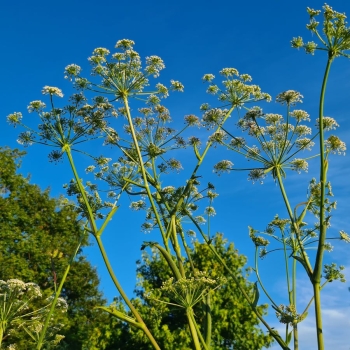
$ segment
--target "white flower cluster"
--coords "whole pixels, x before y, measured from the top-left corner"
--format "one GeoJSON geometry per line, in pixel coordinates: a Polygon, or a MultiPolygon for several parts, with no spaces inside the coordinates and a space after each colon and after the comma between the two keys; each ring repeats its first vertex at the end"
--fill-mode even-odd
{"type": "Polygon", "coordinates": [[[62,97],[64,96],[61,89],[60,89],[56,87],[44,86],[42,92],[44,95],[48,95],[62,97]]]}

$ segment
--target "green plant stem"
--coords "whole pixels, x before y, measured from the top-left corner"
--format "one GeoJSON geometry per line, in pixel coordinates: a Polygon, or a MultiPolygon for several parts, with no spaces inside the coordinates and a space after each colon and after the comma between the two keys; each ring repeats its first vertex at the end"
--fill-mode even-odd
{"type": "Polygon", "coordinates": [[[313,283],[314,300],[315,310],[316,325],[317,337],[318,350],[324,350],[323,330],[322,323],[321,299],[320,292],[320,284],[316,282],[317,283],[313,283]]]}
{"type": "Polygon", "coordinates": [[[192,318],[193,312],[191,308],[187,308],[186,311],[186,313],[190,330],[192,337],[195,349],[197,350],[201,350],[201,348],[197,332],[192,318]]]}
{"type": "Polygon", "coordinates": [[[155,349],[160,350],[160,348],[149,330],[143,321],[141,317],[128,298],[125,293],[115,275],[105,250],[100,236],[113,215],[116,211],[117,207],[113,208],[111,212],[107,217],[102,227],[98,231],[94,218],[93,213],[86,196],[85,191],[76,170],[69,146],[67,145],[64,150],[67,154],[69,161],[79,188],[88,211],[88,218],[92,232],[97,242],[102,256],[109,273],[118,291],[129,308],[137,320],[141,325],[146,335],[149,339],[155,349]]]}
{"type": "MultiPolygon", "coordinates": [[[[287,286],[288,290],[289,304],[292,305],[296,306],[296,265],[297,261],[293,258],[292,273],[292,288],[291,290],[289,275],[289,271],[288,258],[286,244],[284,236],[284,232],[282,229],[281,234],[282,232],[283,245],[284,257],[286,269],[287,286]]],[[[298,326],[297,324],[293,324],[293,332],[294,350],[298,350],[299,346],[298,343],[298,326]]],[[[288,332],[288,327],[286,327],[286,338],[287,340],[288,332]]]]}
{"type": "Polygon", "coordinates": [[[178,243],[176,228],[176,219],[175,215],[171,217],[171,231],[173,234],[174,248],[178,263],[179,269],[180,272],[183,278],[185,278],[185,270],[184,270],[182,258],[179,244],[178,243]]]}
{"type": "Polygon", "coordinates": [[[210,291],[205,297],[205,301],[204,305],[205,311],[205,339],[206,345],[208,350],[210,350],[211,346],[212,325],[212,319],[211,304],[211,300],[210,291]]]}
{"type": "Polygon", "coordinates": [[[196,330],[199,337],[200,341],[203,346],[204,350],[208,350],[208,348],[206,344],[206,342],[201,333],[197,323],[194,317],[194,315],[192,311],[191,317],[196,330]]]}
{"type": "MultiPolygon", "coordinates": [[[[126,295],[115,275],[105,250],[101,239],[102,229],[98,230],[95,222],[94,217],[83,187],[81,183],[75,167],[69,146],[64,147],[66,152],[72,169],[80,191],[82,195],[87,208],[88,209],[89,223],[99,247],[101,253],[109,273],[118,291],[129,308],[137,320],[141,325],[146,335],[149,339],[156,350],[161,350],[156,341],[139,314],[132,304],[129,299],[126,295]]],[[[107,216],[108,222],[111,218],[111,216],[107,216]]],[[[116,212],[112,210],[112,213],[116,212]]],[[[103,228],[104,229],[106,225],[104,225],[103,228]]]]}
{"type": "MultiPolygon", "coordinates": [[[[186,196],[190,190],[192,185],[192,182],[196,177],[197,172],[203,161],[207,153],[212,145],[212,141],[208,141],[202,155],[201,154],[200,156],[198,152],[197,158],[198,160],[196,165],[192,173],[189,181],[187,181],[187,184],[182,194],[182,195],[175,206],[173,210],[173,214],[176,214],[177,212],[180,208],[186,196]]],[[[220,130],[224,124],[235,108],[236,107],[231,107],[220,124],[217,127],[214,132],[214,133],[220,131],[220,130]]]]}
{"type": "Polygon", "coordinates": [[[181,240],[185,250],[187,257],[188,260],[190,264],[192,272],[193,274],[195,271],[195,269],[191,255],[191,253],[185,239],[184,233],[181,227],[180,230],[180,234],[181,240]]]}
{"type": "MultiPolygon", "coordinates": [[[[58,299],[60,295],[68,274],[70,270],[72,264],[79,250],[85,236],[86,232],[85,228],[84,231],[81,236],[79,240],[76,248],[69,261],[61,280],[58,288],[56,292],[55,290],[55,295],[48,313],[45,319],[45,322],[40,334],[36,349],[39,350],[42,348],[44,340],[49,324],[51,318],[53,314],[58,299]]],[[[0,343],[0,347],[1,349],[1,345],[0,343]]]]}
{"type": "Polygon", "coordinates": [[[281,232],[283,241],[283,245],[285,264],[286,273],[287,285],[288,294],[290,305],[292,302],[290,284],[289,272],[289,268],[287,251],[284,232],[282,229],[281,232]]]}
{"type": "Polygon", "coordinates": [[[265,294],[271,302],[277,309],[278,307],[278,306],[273,300],[270,296],[266,289],[265,288],[262,282],[259,274],[258,265],[258,248],[256,245],[255,252],[255,273],[257,277],[259,283],[265,294]]]}
{"type": "Polygon", "coordinates": [[[245,299],[248,303],[257,317],[260,321],[266,328],[269,332],[272,337],[276,340],[283,350],[290,350],[290,349],[283,340],[277,332],[272,329],[259,312],[257,308],[253,305],[252,301],[245,289],[241,285],[239,280],[231,269],[227,265],[218,253],[202,230],[198,224],[189,212],[187,212],[187,215],[196,227],[209,247],[213,253],[218,262],[225,268],[230,275],[245,299]]]}
{"type": "Polygon", "coordinates": [[[312,272],[312,268],[307,255],[300,239],[299,228],[296,222],[295,221],[291,207],[284,187],[279,168],[276,169],[277,177],[279,185],[282,195],[284,201],[294,230],[295,232],[299,247],[302,257],[305,263],[305,268],[307,273],[311,280],[312,272]]]}
{"type": "Polygon", "coordinates": [[[315,262],[313,276],[313,285],[315,301],[315,312],[317,336],[318,350],[324,350],[324,345],[322,319],[321,304],[320,287],[324,250],[324,244],[326,239],[327,227],[325,220],[325,199],[326,173],[327,165],[325,164],[327,161],[324,154],[324,138],[323,119],[324,101],[326,88],[331,65],[334,57],[334,53],[329,52],[329,56],[327,62],[321,89],[319,111],[319,128],[320,132],[319,136],[320,148],[320,185],[321,189],[320,208],[320,220],[319,239],[315,262]]]}
{"type": "Polygon", "coordinates": [[[1,321],[0,330],[0,350],[2,346],[3,335],[4,331],[3,330],[4,326],[3,328],[3,321],[1,321]]]}
{"type": "MultiPolygon", "coordinates": [[[[296,308],[296,265],[297,261],[294,259],[293,258],[292,275],[292,303],[296,308]]],[[[298,336],[298,324],[293,324],[293,334],[294,346],[294,350],[298,350],[299,343],[298,336]]]]}
{"type": "Polygon", "coordinates": [[[294,350],[298,350],[299,349],[299,345],[298,330],[298,324],[293,324],[293,334],[294,346],[294,350]]]}
{"type": "Polygon", "coordinates": [[[81,182],[76,169],[75,166],[71,152],[70,146],[69,145],[65,145],[63,150],[66,152],[71,167],[76,181],[81,194],[85,203],[88,213],[88,218],[90,225],[90,226],[94,233],[98,232],[93,213],[86,195],[85,190],[81,182]]]}
{"type": "Polygon", "coordinates": [[[154,214],[162,236],[164,246],[169,252],[168,243],[166,238],[166,234],[164,231],[163,226],[161,221],[156,207],[150,190],[146,173],[141,152],[139,146],[137,138],[129,108],[127,96],[123,96],[123,102],[125,106],[128,121],[133,141],[137,154],[138,158],[138,162],[141,170],[142,178],[144,182],[144,186],[154,214]]]}
{"type": "Polygon", "coordinates": [[[138,312],[132,304],[131,302],[125,293],[118,280],[115,274],[109,261],[108,257],[101,239],[99,236],[95,236],[96,240],[98,244],[99,248],[105,264],[112,279],[118,291],[125,302],[134,316],[136,318],[137,322],[141,324],[144,332],[151,342],[154,348],[158,350],[160,350],[160,348],[157,343],[153,336],[149,330],[138,312]]]}

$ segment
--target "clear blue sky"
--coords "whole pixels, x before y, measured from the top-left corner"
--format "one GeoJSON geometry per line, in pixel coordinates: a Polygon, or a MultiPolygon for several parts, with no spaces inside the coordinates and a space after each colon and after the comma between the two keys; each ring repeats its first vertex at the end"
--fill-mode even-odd
{"type": "MultiPolygon", "coordinates": [[[[274,97],[282,91],[292,89],[299,91],[305,96],[303,107],[316,119],[319,91],[326,57],[318,52],[314,57],[290,48],[290,38],[301,35],[307,40],[313,40],[304,27],[308,20],[306,6],[320,9],[324,2],[296,0],[292,2],[279,0],[261,1],[151,1],[66,1],[19,1],[0,3],[0,34],[2,47],[1,64],[0,108],[2,119],[0,130],[0,146],[18,147],[16,141],[18,130],[6,125],[6,116],[15,111],[22,111],[28,121],[35,117],[25,113],[28,102],[42,98],[41,90],[44,85],[61,87],[67,98],[72,91],[69,82],[63,79],[63,71],[66,64],[75,63],[81,65],[87,74],[89,65],[86,59],[95,47],[107,47],[112,51],[117,40],[127,38],[136,41],[135,49],[144,57],[154,54],[163,58],[166,68],[159,81],[168,83],[170,79],[180,80],[185,86],[185,93],[172,96],[166,103],[171,112],[175,125],[181,126],[183,115],[199,113],[199,105],[208,100],[201,78],[205,72],[216,74],[224,67],[233,67],[252,76],[253,81],[274,97]]],[[[276,213],[287,217],[276,186],[271,179],[262,186],[248,182],[246,174],[239,172],[217,178],[212,172],[212,167],[220,158],[221,149],[212,152],[206,161],[201,173],[205,180],[215,184],[220,195],[215,202],[217,215],[212,222],[214,231],[224,232],[226,237],[236,245],[240,252],[248,256],[248,265],[252,263],[253,245],[248,237],[247,225],[262,230],[276,213]]],[[[140,258],[140,243],[153,237],[142,234],[139,227],[142,222],[142,214],[132,219],[126,201],[104,236],[116,273],[130,296],[135,284],[135,261],[140,258]]],[[[337,59],[332,69],[327,93],[325,114],[335,118],[340,125],[339,136],[349,144],[350,60],[337,59]]],[[[72,176],[67,171],[66,164],[53,165],[47,161],[47,149],[35,146],[29,148],[21,170],[23,174],[31,174],[32,183],[38,184],[44,189],[50,186],[53,197],[63,193],[62,184],[68,182],[72,176]]],[[[350,209],[349,198],[350,172],[349,155],[343,157],[333,157],[330,174],[339,208],[334,214],[331,235],[336,235],[340,228],[350,233],[350,209]]],[[[305,176],[290,175],[288,188],[294,205],[304,200],[309,179],[317,173],[317,165],[305,176]]],[[[281,290],[281,281],[278,277],[281,256],[277,255],[264,260],[262,277],[278,294],[281,290]]],[[[98,269],[105,295],[110,299],[116,294],[98,255],[97,246],[87,249],[89,259],[98,269]]],[[[350,266],[350,261],[347,246],[335,244],[335,250],[330,260],[350,266]]],[[[350,2],[335,0],[329,4],[336,10],[350,15],[350,2]]],[[[340,299],[347,294],[347,285],[335,287],[340,299]]],[[[340,310],[340,303],[326,304],[330,311],[340,310]]],[[[191,170],[190,161],[184,161],[184,177],[191,170]]],[[[271,113],[279,108],[272,103],[265,109],[271,113]]],[[[337,349],[341,349],[345,343],[339,342],[337,349]]],[[[179,152],[179,157],[191,159],[179,152]]],[[[345,336],[345,331],[338,338],[345,336]]]]}

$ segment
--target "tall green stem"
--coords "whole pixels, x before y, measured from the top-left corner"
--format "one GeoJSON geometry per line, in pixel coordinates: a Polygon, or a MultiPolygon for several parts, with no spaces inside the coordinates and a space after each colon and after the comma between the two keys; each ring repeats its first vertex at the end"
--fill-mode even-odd
{"type": "Polygon", "coordinates": [[[65,144],[64,149],[66,153],[76,181],[80,192],[82,196],[88,212],[88,219],[92,230],[97,233],[97,227],[95,222],[93,213],[86,195],[85,190],[83,186],[80,181],[73,159],[71,152],[70,146],[65,144]]]}
{"type": "Polygon", "coordinates": [[[178,243],[176,225],[176,218],[174,214],[171,218],[171,231],[173,234],[173,238],[174,244],[173,244],[175,252],[178,262],[179,270],[183,278],[185,278],[185,272],[182,259],[180,247],[178,243]]]}
{"type": "Polygon", "coordinates": [[[260,277],[258,266],[258,259],[259,253],[258,248],[256,245],[255,252],[255,273],[259,283],[261,287],[265,294],[274,306],[277,308],[278,306],[273,300],[265,288],[260,277]]]}
{"type": "Polygon", "coordinates": [[[320,185],[321,189],[320,208],[320,222],[319,239],[313,275],[313,283],[315,302],[315,308],[316,326],[317,334],[318,350],[323,350],[324,348],[323,330],[322,321],[321,304],[320,287],[324,250],[324,245],[326,238],[327,225],[325,221],[325,194],[327,161],[324,154],[324,127],[323,123],[324,105],[324,101],[326,88],[331,65],[334,57],[330,51],[325,71],[320,95],[319,116],[319,126],[320,134],[319,132],[320,150],[320,185]]]}
{"type": "Polygon", "coordinates": [[[3,323],[2,325],[3,322],[1,320],[0,329],[0,349],[1,349],[3,337],[4,329],[3,323]]]}
{"type": "Polygon", "coordinates": [[[212,325],[212,317],[211,302],[211,298],[210,293],[206,293],[208,294],[205,296],[204,306],[205,312],[205,339],[206,345],[208,350],[210,350],[211,346],[212,325]]]}
{"type": "Polygon", "coordinates": [[[255,314],[262,324],[266,327],[270,334],[277,342],[283,350],[290,350],[290,349],[276,331],[272,328],[269,325],[264,319],[252,301],[246,290],[241,286],[241,282],[236,276],[234,272],[230,269],[222,258],[213,246],[204,233],[201,228],[189,212],[187,212],[187,215],[196,227],[200,233],[214,255],[217,260],[227,271],[231,276],[233,280],[236,284],[239,290],[252,309],[255,314]]]}
{"type": "MultiPolygon", "coordinates": [[[[84,228],[84,231],[80,238],[77,246],[69,261],[69,262],[63,275],[58,288],[56,292],[49,311],[47,316],[46,317],[44,325],[42,330],[41,330],[39,339],[37,345],[37,350],[39,350],[42,348],[45,336],[53,313],[59,296],[60,296],[63,286],[66,280],[68,274],[70,270],[72,264],[79,250],[83,240],[85,236],[86,231],[84,228]]],[[[1,349],[1,345],[0,343],[0,347],[1,349]]]]}
{"type": "MultiPolygon", "coordinates": [[[[76,170],[69,146],[67,145],[64,150],[66,152],[72,169],[77,183],[81,194],[88,211],[88,218],[92,232],[97,242],[102,256],[108,271],[118,291],[134,316],[141,325],[143,330],[155,349],[160,350],[160,348],[139,314],[132,304],[122,288],[114,273],[113,269],[110,263],[102,242],[101,237],[102,232],[106,225],[105,225],[98,231],[92,210],[90,206],[84,189],[80,181],[80,179],[76,170]]],[[[106,220],[107,223],[111,218],[109,215],[106,220]]],[[[115,213],[115,210],[111,212],[115,213]]]]}
{"type": "Polygon", "coordinates": [[[187,308],[186,311],[187,318],[191,333],[194,344],[195,349],[197,350],[201,350],[200,342],[198,336],[197,331],[194,324],[192,317],[193,316],[193,312],[191,308],[187,308]]]}
{"type": "Polygon", "coordinates": [[[292,226],[295,232],[299,247],[304,263],[305,263],[304,268],[305,268],[307,273],[311,280],[312,272],[312,268],[308,257],[306,253],[300,238],[300,231],[298,226],[293,215],[293,211],[292,210],[284,187],[279,168],[276,169],[277,177],[279,185],[282,195],[284,201],[291,221],[292,226]]]}
{"type": "MultiPolygon", "coordinates": [[[[297,262],[294,258],[293,262],[292,273],[292,300],[291,304],[293,304],[296,308],[296,264],[297,262]]],[[[299,346],[298,331],[298,324],[296,323],[294,324],[293,325],[293,332],[294,346],[294,350],[298,350],[299,346]]]]}
{"type": "Polygon", "coordinates": [[[144,186],[154,214],[161,233],[163,239],[163,243],[168,252],[169,251],[168,244],[166,237],[166,233],[165,233],[156,207],[150,190],[146,173],[141,153],[138,142],[133,123],[130,112],[130,108],[129,108],[127,96],[123,96],[123,102],[125,106],[128,121],[135,148],[137,153],[139,165],[141,170],[142,178],[144,182],[144,186]]]}
{"type": "Polygon", "coordinates": [[[114,272],[110,263],[102,242],[101,238],[99,236],[95,236],[96,240],[98,244],[101,254],[104,260],[104,262],[111,277],[118,291],[125,302],[136,319],[142,326],[143,330],[155,349],[160,350],[160,348],[157,343],[153,336],[149,330],[138,312],[132,304],[131,302],[125,293],[118,280],[114,272]]]}

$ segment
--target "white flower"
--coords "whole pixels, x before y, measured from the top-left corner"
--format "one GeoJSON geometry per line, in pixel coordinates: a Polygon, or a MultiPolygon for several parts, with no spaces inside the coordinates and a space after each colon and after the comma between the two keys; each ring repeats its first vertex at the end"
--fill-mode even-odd
{"type": "Polygon", "coordinates": [[[254,169],[250,171],[248,175],[248,181],[252,181],[254,185],[256,181],[259,181],[262,185],[263,183],[263,181],[266,176],[264,170],[260,169],[254,169]]]}
{"type": "Polygon", "coordinates": [[[116,193],[114,191],[110,191],[107,193],[107,197],[111,198],[116,197],[116,193]]]}
{"type": "Polygon", "coordinates": [[[345,142],[341,141],[337,136],[331,135],[325,142],[325,146],[328,151],[334,154],[338,153],[339,155],[344,154],[345,156],[346,146],[345,142]]]}
{"type": "Polygon", "coordinates": [[[340,239],[345,241],[346,243],[350,243],[350,236],[344,231],[342,230],[338,233],[340,233],[340,239]]]}
{"type": "Polygon", "coordinates": [[[308,138],[303,138],[295,141],[296,146],[301,149],[306,150],[312,150],[310,149],[314,146],[314,142],[312,141],[308,138]]]}
{"type": "Polygon", "coordinates": [[[23,281],[16,279],[9,279],[7,282],[8,287],[13,290],[15,289],[24,290],[26,289],[26,285],[23,281]]]}
{"type": "Polygon", "coordinates": [[[135,42],[131,40],[127,39],[123,39],[118,41],[117,42],[115,47],[117,48],[128,49],[132,49],[132,48],[135,44],[135,42]]]}
{"type": "Polygon", "coordinates": [[[220,74],[226,77],[234,76],[234,75],[238,76],[239,74],[238,70],[234,68],[225,68],[220,71],[220,74]]]}
{"type": "Polygon", "coordinates": [[[31,113],[35,111],[38,112],[42,111],[46,106],[46,104],[39,100],[35,100],[37,101],[32,101],[27,108],[29,113],[31,113]]]}
{"type": "Polygon", "coordinates": [[[216,77],[212,74],[205,74],[202,79],[202,80],[208,82],[210,82],[216,77]]]}
{"type": "Polygon", "coordinates": [[[156,56],[148,56],[150,57],[146,57],[146,61],[147,67],[146,65],[145,71],[147,75],[153,75],[155,78],[159,76],[159,72],[163,69],[165,68],[164,62],[163,61],[160,57],[156,56]]]}
{"type": "Polygon", "coordinates": [[[19,112],[15,112],[7,116],[7,121],[8,123],[13,125],[14,126],[15,126],[20,123],[20,122],[22,119],[22,114],[19,112]]]}
{"type": "Polygon", "coordinates": [[[266,123],[271,124],[275,124],[279,122],[283,119],[282,115],[278,114],[267,114],[266,113],[265,118],[266,123]]]}
{"type": "Polygon", "coordinates": [[[327,241],[324,245],[324,249],[329,252],[332,252],[334,247],[329,243],[327,241]]]}
{"type": "Polygon", "coordinates": [[[214,172],[220,175],[221,173],[225,173],[225,172],[229,173],[231,171],[234,164],[231,161],[227,160],[223,160],[214,165],[214,172]]]}
{"type": "Polygon", "coordinates": [[[163,192],[169,194],[174,192],[175,191],[175,187],[171,186],[167,186],[163,188],[162,191],[163,192]]]}
{"type": "Polygon", "coordinates": [[[74,77],[78,75],[79,75],[81,71],[81,67],[75,64],[70,64],[65,67],[65,72],[64,70],[65,75],[64,79],[69,79],[71,80],[74,75],[74,77]]]}
{"type": "Polygon", "coordinates": [[[91,165],[89,166],[85,169],[86,174],[87,173],[89,173],[94,171],[95,167],[96,166],[91,165]]]}
{"type": "Polygon", "coordinates": [[[42,297],[42,294],[40,288],[37,284],[30,282],[29,282],[25,284],[25,285],[27,292],[28,292],[36,298],[37,297],[42,297]]]}
{"type": "Polygon", "coordinates": [[[108,55],[111,52],[108,49],[104,48],[100,48],[102,47],[94,49],[93,54],[93,55],[104,56],[108,55]]]}
{"type": "Polygon", "coordinates": [[[146,203],[142,200],[138,200],[140,201],[132,202],[129,207],[133,210],[137,211],[142,210],[146,208],[146,203]]]}
{"type": "Polygon", "coordinates": [[[169,96],[168,89],[162,84],[158,83],[157,85],[156,83],[157,93],[160,94],[163,98],[164,96],[164,98],[169,96]]]}
{"type": "Polygon", "coordinates": [[[295,134],[298,136],[311,135],[312,131],[311,128],[305,125],[297,125],[295,128],[295,134]]]}
{"type": "Polygon", "coordinates": [[[308,162],[303,159],[302,159],[297,158],[290,162],[291,166],[291,169],[296,171],[300,174],[302,170],[306,172],[308,171],[308,162]]]}
{"type": "Polygon", "coordinates": [[[302,96],[299,92],[292,90],[288,90],[277,95],[276,100],[276,102],[278,102],[282,104],[282,105],[286,103],[288,105],[294,105],[297,103],[302,103],[303,94],[302,96]]]}
{"type": "Polygon", "coordinates": [[[171,87],[170,89],[174,91],[176,91],[183,92],[184,90],[184,85],[178,81],[171,80],[171,87]]]}
{"type": "Polygon", "coordinates": [[[54,95],[59,97],[63,97],[63,95],[62,90],[56,87],[44,86],[42,93],[45,95],[49,95],[53,96],[54,95]]]}
{"type": "Polygon", "coordinates": [[[200,225],[201,224],[205,224],[206,221],[204,217],[200,216],[196,216],[198,217],[195,217],[195,221],[200,225]]]}
{"type": "Polygon", "coordinates": [[[61,297],[60,296],[57,300],[56,307],[62,310],[62,312],[66,312],[68,308],[68,305],[65,299],[61,297]]]}
{"type": "Polygon", "coordinates": [[[206,215],[210,216],[214,216],[216,215],[216,211],[215,210],[212,206],[208,206],[207,208],[206,206],[205,213],[206,215]]]}
{"type": "MultiPolygon", "coordinates": [[[[323,129],[327,131],[331,130],[335,130],[339,125],[335,120],[334,118],[328,117],[323,117],[323,129]]],[[[319,118],[316,119],[316,125],[318,129],[319,127],[319,118]]]]}
{"type": "Polygon", "coordinates": [[[196,232],[192,230],[187,230],[186,232],[188,236],[192,237],[196,237],[196,232]]]}

